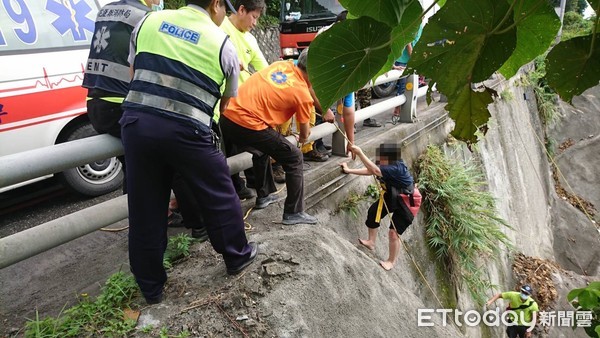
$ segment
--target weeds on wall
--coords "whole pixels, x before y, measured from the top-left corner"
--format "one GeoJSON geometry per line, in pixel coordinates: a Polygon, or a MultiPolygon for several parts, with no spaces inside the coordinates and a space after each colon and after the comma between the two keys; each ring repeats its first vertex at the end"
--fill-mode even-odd
{"type": "Polygon", "coordinates": [[[359,209],[358,209],[360,202],[364,200],[365,196],[353,191],[348,194],[347,198],[340,203],[338,207],[338,211],[342,211],[349,212],[354,218],[358,218],[359,209]]]}
{"type": "Polygon", "coordinates": [[[378,200],[380,196],[380,192],[378,187],[374,184],[369,184],[364,194],[367,197],[376,200],[378,200]]]}
{"type": "Polygon", "coordinates": [[[533,87],[537,102],[539,115],[543,124],[547,127],[551,126],[560,120],[561,115],[558,105],[559,96],[547,85],[546,76],[545,59],[546,55],[540,55],[534,60],[535,70],[528,74],[528,81],[533,87]]]}
{"type": "Polygon", "coordinates": [[[502,229],[510,226],[497,215],[494,197],[485,190],[486,182],[481,172],[473,163],[463,164],[449,158],[436,146],[429,146],[419,161],[419,186],[424,197],[423,208],[426,212],[425,221],[427,244],[438,258],[448,263],[449,272],[455,285],[465,284],[475,302],[482,304],[486,301],[486,293],[493,286],[486,275],[485,261],[500,256],[502,245],[512,247],[502,229]]]}
{"type": "Polygon", "coordinates": [[[514,100],[514,95],[513,93],[509,88],[505,89],[500,93],[500,98],[505,102],[510,102],[514,100]]]}
{"type": "MultiPolygon", "coordinates": [[[[133,276],[122,272],[118,272],[109,277],[96,300],[92,300],[88,295],[83,295],[78,304],[60,313],[56,318],[50,317],[42,319],[38,317],[27,322],[25,326],[25,337],[54,337],[58,338],[67,337],[121,337],[126,336],[135,330],[137,322],[126,315],[126,310],[135,307],[132,300],[139,294],[139,288],[133,276]]],[[[195,239],[185,234],[169,237],[168,245],[163,263],[166,268],[170,268],[178,261],[190,255],[190,246],[195,239]]],[[[188,337],[187,331],[183,331],[178,336],[168,335],[170,337],[188,337]]],[[[141,331],[151,330],[151,327],[144,327],[141,331]]]]}
{"type": "Polygon", "coordinates": [[[360,202],[367,200],[375,200],[379,199],[380,194],[379,189],[375,184],[370,184],[362,195],[354,191],[350,192],[346,198],[338,206],[336,212],[342,211],[349,212],[354,218],[358,218],[360,202]]]}

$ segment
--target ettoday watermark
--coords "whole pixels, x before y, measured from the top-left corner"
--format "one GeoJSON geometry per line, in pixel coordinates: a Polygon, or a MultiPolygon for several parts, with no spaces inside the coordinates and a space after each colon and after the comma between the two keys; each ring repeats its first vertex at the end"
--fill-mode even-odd
{"type": "Polygon", "coordinates": [[[496,308],[482,312],[475,310],[462,311],[457,309],[418,309],[417,326],[422,327],[433,326],[437,324],[433,317],[440,316],[442,326],[447,326],[451,320],[454,325],[459,327],[466,326],[473,327],[483,325],[490,327],[494,327],[502,325],[507,326],[521,325],[531,327],[527,330],[530,332],[537,323],[541,326],[574,327],[590,327],[593,316],[592,311],[541,311],[537,312],[537,320],[526,320],[524,311],[502,310],[496,308]]]}

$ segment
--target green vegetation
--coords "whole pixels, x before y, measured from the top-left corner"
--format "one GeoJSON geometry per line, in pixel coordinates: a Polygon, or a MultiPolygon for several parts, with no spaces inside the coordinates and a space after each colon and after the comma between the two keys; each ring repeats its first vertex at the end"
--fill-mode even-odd
{"type": "MultiPolygon", "coordinates": [[[[487,107],[493,100],[494,90],[483,85],[483,90],[473,91],[472,84],[480,84],[497,71],[507,78],[512,78],[521,67],[552,48],[546,58],[548,85],[567,102],[587,89],[598,84],[600,73],[597,62],[600,57],[599,29],[600,21],[597,17],[593,22],[594,28],[587,34],[553,45],[561,24],[553,8],[545,1],[526,0],[520,1],[462,0],[448,1],[429,19],[415,48],[408,66],[428,78],[448,100],[446,107],[451,118],[456,122],[453,136],[462,141],[477,142],[476,130],[486,131],[490,113],[487,107]]],[[[423,10],[432,12],[432,8],[422,9],[418,1],[372,0],[367,6],[365,0],[340,0],[341,4],[350,11],[352,18],[337,24],[312,42],[308,59],[309,77],[322,106],[328,106],[342,96],[359,88],[375,76],[391,69],[393,60],[399,56],[407,43],[412,40],[424,16],[423,10]]],[[[600,1],[590,1],[596,13],[600,12],[600,1]]]]}
{"type": "MultiPolygon", "coordinates": [[[[139,293],[139,289],[133,276],[119,272],[112,275],[105,284],[100,295],[93,301],[86,295],[80,300],[78,304],[63,312],[56,318],[48,317],[44,319],[37,318],[26,323],[26,337],[47,338],[94,336],[113,337],[126,335],[135,329],[136,321],[126,317],[123,309],[130,309],[133,305],[132,301],[139,293]]],[[[169,237],[167,249],[164,258],[164,268],[170,268],[181,258],[189,256],[189,249],[194,239],[185,234],[169,237]]],[[[185,331],[176,336],[164,334],[164,337],[189,337],[185,331]]],[[[153,330],[152,326],[146,326],[140,330],[147,333],[153,330]]]]}
{"type": "Polygon", "coordinates": [[[583,327],[589,337],[600,337],[600,281],[596,281],[591,283],[585,288],[577,288],[570,291],[567,296],[568,301],[572,302],[573,306],[579,311],[584,311],[591,312],[591,316],[589,317],[591,324],[589,327],[583,327]]]}
{"type": "Polygon", "coordinates": [[[365,199],[365,195],[358,194],[357,192],[352,191],[345,200],[342,201],[338,207],[338,211],[341,210],[348,212],[355,218],[358,218],[359,209],[358,209],[360,202],[364,200],[365,199]]]}
{"type": "Polygon", "coordinates": [[[168,328],[164,327],[162,327],[159,332],[159,337],[162,338],[186,338],[191,336],[189,332],[185,331],[182,332],[176,335],[169,334],[168,328]]]}
{"type": "Polygon", "coordinates": [[[354,191],[350,192],[345,200],[340,203],[337,209],[337,212],[341,211],[345,211],[350,213],[354,218],[358,218],[360,202],[368,199],[375,200],[379,199],[380,193],[377,185],[373,184],[369,184],[367,188],[363,194],[360,194],[354,191]]]}
{"type": "Polygon", "coordinates": [[[122,336],[134,330],[136,324],[135,320],[125,318],[124,313],[122,309],[130,307],[133,297],[140,291],[133,277],[120,272],[111,276],[104,285],[102,292],[94,302],[87,296],[82,298],[78,304],[62,313],[56,318],[51,318],[31,320],[26,325],[25,337],[54,337],[58,338],[67,337],[98,336],[122,336]]]}
{"type": "Polygon", "coordinates": [[[364,195],[368,197],[376,200],[379,199],[380,195],[379,188],[374,184],[369,184],[364,194],[364,195]]]}
{"type": "Polygon", "coordinates": [[[528,76],[529,81],[533,88],[537,102],[539,115],[543,124],[548,127],[559,121],[561,116],[558,106],[558,95],[548,86],[546,78],[545,79],[546,73],[545,54],[534,59],[535,70],[529,73],[528,76]]]}
{"type": "Polygon", "coordinates": [[[593,26],[594,26],[593,21],[584,19],[581,15],[575,12],[566,12],[564,16],[563,23],[563,27],[561,39],[563,41],[568,40],[575,37],[588,35],[591,34],[593,26]]]}
{"type": "Polygon", "coordinates": [[[485,180],[479,169],[473,164],[464,165],[447,157],[440,149],[430,145],[419,162],[419,186],[424,196],[423,207],[426,212],[425,223],[427,243],[437,258],[446,262],[454,283],[458,285],[464,282],[474,301],[481,304],[486,300],[486,292],[493,286],[485,275],[484,260],[499,257],[501,245],[511,246],[507,237],[500,229],[509,225],[497,215],[494,198],[485,189],[485,180]]]}
{"type": "Polygon", "coordinates": [[[173,264],[179,260],[189,256],[190,252],[189,250],[190,246],[194,241],[194,239],[186,234],[180,234],[175,236],[170,237],[168,241],[167,249],[164,255],[163,264],[167,270],[168,269],[172,268],[173,264]]]}
{"type": "Polygon", "coordinates": [[[513,100],[514,100],[514,95],[512,91],[508,88],[505,88],[500,94],[500,98],[505,102],[509,102],[513,100]]]}
{"type": "MultiPolygon", "coordinates": [[[[581,15],[584,11],[587,6],[587,4],[586,0],[567,0],[566,2],[565,11],[568,12],[573,12],[577,13],[581,15]]],[[[549,0],[549,3],[554,7],[560,7],[561,0],[549,0]]]]}

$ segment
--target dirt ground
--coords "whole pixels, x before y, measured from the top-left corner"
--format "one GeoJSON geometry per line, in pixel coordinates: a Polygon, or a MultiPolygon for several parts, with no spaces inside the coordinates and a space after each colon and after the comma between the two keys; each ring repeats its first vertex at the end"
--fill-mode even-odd
{"type": "MultiPolygon", "coordinates": [[[[222,258],[212,248],[209,242],[193,244],[190,255],[169,271],[164,300],[160,304],[147,306],[141,297],[134,302],[141,304],[138,329],[151,325],[154,329],[148,333],[137,332],[131,337],[157,337],[165,327],[171,337],[186,331],[193,337],[286,337],[399,336],[408,337],[461,336],[455,329],[438,325],[434,327],[417,327],[417,308],[426,307],[423,302],[407,284],[402,270],[410,267],[401,265],[391,272],[385,272],[378,264],[381,255],[362,248],[356,240],[361,231],[366,233],[361,214],[348,225],[348,215],[340,214],[334,215],[327,209],[313,208],[310,212],[317,215],[320,221],[317,225],[284,226],[280,223],[282,202],[252,213],[248,220],[253,227],[248,233],[249,240],[259,242],[259,253],[255,262],[238,276],[227,276],[222,258]]],[[[30,280],[26,285],[11,281],[11,302],[19,303],[18,308],[8,314],[4,311],[0,312],[0,337],[22,336],[25,317],[32,318],[33,309],[40,308],[42,315],[55,315],[68,300],[73,301],[78,293],[85,291],[93,295],[97,290],[79,287],[77,278],[54,259],[55,267],[63,273],[60,283],[48,281],[45,288],[30,280]],[[55,295],[45,303],[44,290],[55,295]]],[[[112,265],[111,271],[117,269],[128,270],[120,251],[117,261],[108,254],[93,265],[112,265]]],[[[381,231],[381,247],[387,249],[387,231],[381,231]]],[[[87,281],[97,287],[106,277],[96,276],[97,282],[87,281]]],[[[2,308],[6,309],[9,305],[3,292],[2,308]]],[[[66,262],[73,252],[59,254],[66,262]]],[[[123,249],[126,242],[119,240],[114,243],[123,249]]],[[[90,260],[84,259],[82,266],[89,266],[90,260]]],[[[78,270],[79,276],[84,279],[84,270],[78,270]]],[[[171,229],[174,234],[185,229],[171,229]]],[[[126,237],[123,232],[118,238],[126,237]]]]}
{"type": "Polygon", "coordinates": [[[326,211],[319,213],[320,223],[315,226],[302,225],[290,227],[274,223],[271,218],[253,218],[249,239],[259,242],[259,253],[256,261],[240,275],[232,277],[226,275],[222,260],[207,243],[194,246],[192,255],[169,273],[169,281],[166,287],[166,299],[160,304],[144,308],[137,327],[152,325],[158,328],[148,335],[136,334],[136,337],[155,337],[161,327],[166,326],[171,335],[186,330],[194,337],[288,337],[397,336],[398,332],[407,337],[459,336],[457,332],[446,328],[416,328],[416,308],[424,307],[421,301],[397,279],[379,267],[377,256],[327,227],[332,222],[340,223],[340,218],[326,211]]]}

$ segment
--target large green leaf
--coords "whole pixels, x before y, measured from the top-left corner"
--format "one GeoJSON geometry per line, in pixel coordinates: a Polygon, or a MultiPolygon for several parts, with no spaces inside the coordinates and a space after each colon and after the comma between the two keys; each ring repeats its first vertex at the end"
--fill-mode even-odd
{"type": "Polygon", "coordinates": [[[578,296],[579,305],[584,309],[590,310],[594,308],[598,303],[596,297],[589,290],[585,289],[578,296]]]}
{"type": "Polygon", "coordinates": [[[493,102],[492,95],[496,92],[487,88],[482,92],[476,92],[471,89],[471,84],[465,84],[457,93],[452,100],[447,104],[446,108],[449,112],[449,116],[455,121],[456,125],[452,135],[458,139],[471,143],[477,142],[476,132],[480,131],[487,131],[486,125],[490,115],[487,106],[493,102]]]}
{"type": "Polygon", "coordinates": [[[600,34],[596,34],[595,41],[592,48],[592,35],[582,36],[563,41],[558,44],[551,50],[546,59],[546,76],[549,86],[553,88],[560,96],[564,101],[571,102],[573,96],[579,95],[587,89],[597,85],[600,81],[600,34]]]}
{"type": "Polygon", "coordinates": [[[309,77],[322,106],[326,107],[330,106],[337,100],[363,86],[382,68],[391,52],[390,44],[391,28],[384,24],[369,17],[361,17],[353,20],[348,19],[335,25],[315,38],[310,47],[308,55],[308,71],[309,77]]]}
{"type": "Polygon", "coordinates": [[[403,14],[402,21],[396,24],[392,30],[391,37],[391,52],[384,66],[374,77],[374,78],[390,70],[395,60],[399,58],[407,44],[413,41],[421,23],[421,18],[423,9],[417,0],[407,7],[403,14]]]}
{"type": "Polygon", "coordinates": [[[353,13],[360,13],[361,15],[368,16],[378,21],[385,23],[391,27],[395,27],[401,20],[405,9],[415,3],[419,4],[417,0],[367,0],[369,1],[361,0],[339,0],[340,4],[350,12],[353,13]]]}
{"type": "Polygon", "coordinates": [[[513,53],[500,69],[500,73],[507,79],[513,77],[520,67],[546,51],[554,40],[560,27],[560,21],[554,10],[546,1],[532,0],[521,0],[516,2],[516,8],[514,8],[514,20],[518,23],[517,28],[517,46],[513,53]]]}
{"type": "Polygon", "coordinates": [[[410,63],[411,67],[417,69],[418,73],[431,78],[436,82],[438,90],[447,95],[450,101],[453,95],[467,84],[473,82],[479,82],[487,79],[510,57],[516,45],[516,28],[509,28],[513,22],[512,15],[506,15],[510,9],[507,1],[487,0],[462,0],[449,2],[437,13],[429,19],[422,36],[413,53],[410,63]]]}
{"type": "Polygon", "coordinates": [[[578,295],[584,291],[586,289],[584,288],[577,288],[572,290],[568,293],[567,298],[569,302],[573,301],[574,299],[578,297],[578,295]]]}

